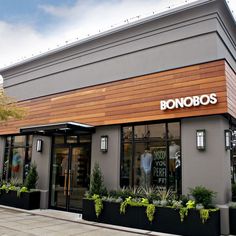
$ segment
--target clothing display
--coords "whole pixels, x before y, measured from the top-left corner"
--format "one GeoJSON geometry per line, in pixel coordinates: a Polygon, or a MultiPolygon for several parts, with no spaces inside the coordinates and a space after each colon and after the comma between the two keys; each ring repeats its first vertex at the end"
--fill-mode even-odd
{"type": "Polygon", "coordinates": [[[151,173],[153,157],[152,154],[147,151],[145,151],[141,156],[141,166],[140,164],[141,172],[141,185],[147,187],[149,187],[151,183],[151,173]]]}
{"type": "Polygon", "coordinates": [[[12,172],[14,173],[18,173],[20,169],[21,157],[19,153],[15,153],[13,156],[12,161],[12,172]]]}
{"type": "Polygon", "coordinates": [[[172,141],[170,146],[169,147],[169,168],[170,172],[175,172],[176,164],[177,155],[180,151],[180,146],[176,144],[176,143],[172,141]]]}

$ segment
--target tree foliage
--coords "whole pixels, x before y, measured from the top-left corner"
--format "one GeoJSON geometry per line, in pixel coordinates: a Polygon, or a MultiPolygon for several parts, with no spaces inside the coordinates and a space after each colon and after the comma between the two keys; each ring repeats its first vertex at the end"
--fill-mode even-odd
{"type": "Polygon", "coordinates": [[[35,163],[32,163],[30,167],[30,170],[25,180],[25,185],[24,183],[25,187],[29,190],[32,189],[36,189],[37,182],[39,177],[38,176],[37,167],[35,163]]]}
{"type": "Polygon", "coordinates": [[[18,119],[22,119],[25,115],[25,109],[19,106],[14,98],[7,96],[3,89],[0,89],[0,121],[6,121],[12,118],[18,119]]]}
{"type": "Polygon", "coordinates": [[[100,168],[98,163],[96,162],[93,169],[91,177],[90,187],[89,191],[91,195],[98,194],[96,195],[101,195],[106,194],[106,189],[104,185],[103,176],[100,168]]]}

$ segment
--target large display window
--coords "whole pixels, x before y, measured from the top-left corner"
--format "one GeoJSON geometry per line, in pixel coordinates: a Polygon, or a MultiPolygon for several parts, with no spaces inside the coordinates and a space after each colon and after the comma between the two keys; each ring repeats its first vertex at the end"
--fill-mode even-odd
{"type": "Polygon", "coordinates": [[[131,125],[122,127],[122,136],[121,159],[121,174],[120,183],[121,187],[126,186],[142,186],[146,187],[155,186],[160,186],[170,188],[178,192],[181,192],[181,153],[180,126],[180,122],[173,122],[171,123],[148,124],[136,125],[131,125]]]}
{"type": "Polygon", "coordinates": [[[32,136],[30,135],[26,136],[22,136],[18,135],[20,136],[7,136],[6,139],[6,144],[5,148],[3,164],[2,168],[1,179],[4,181],[8,181],[13,178],[16,179],[19,183],[23,183],[23,182],[26,177],[28,173],[31,161],[32,153],[32,136]]]}

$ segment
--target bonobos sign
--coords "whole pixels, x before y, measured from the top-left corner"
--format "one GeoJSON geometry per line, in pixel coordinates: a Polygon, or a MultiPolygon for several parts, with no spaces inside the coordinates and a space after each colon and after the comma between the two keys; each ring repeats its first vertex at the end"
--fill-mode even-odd
{"type": "Polygon", "coordinates": [[[188,97],[180,98],[165,100],[161,100],[160,103],[160,108],[161,110],[165,110],[170,109],[170,110],[175,109],[187,107],[189,108],[190,107],[205,106],[211,104],[213,105],[217,103],[218,102],[217,97],[218,96],[214,93],[210,93],[212,94],[204,94],[204,95],[188,97]]]}

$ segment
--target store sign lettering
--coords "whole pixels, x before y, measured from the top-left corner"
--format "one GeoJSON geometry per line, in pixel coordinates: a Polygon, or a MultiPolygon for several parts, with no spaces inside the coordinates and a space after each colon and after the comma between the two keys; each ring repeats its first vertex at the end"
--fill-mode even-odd
{"type": "Polygon", "coordinates": [[[214,93],[212,93],[208,95],[206,94],[199,96],[194,96],[190,97],[180,98],[165,100],[161,100],[160,103],[160,108],[161,110],[165,110],[170,109],[170,110],[175,109],[187,107],[195,107],[203,105],[204,106],[211,104],[213,105],[217,103],[218,102],[217,97],[218,96],[214,93]]]}

